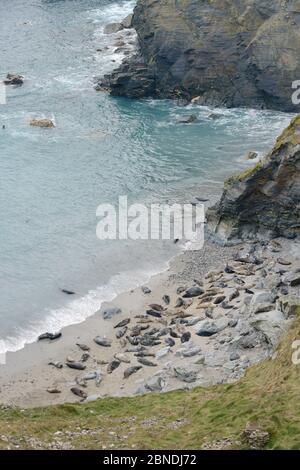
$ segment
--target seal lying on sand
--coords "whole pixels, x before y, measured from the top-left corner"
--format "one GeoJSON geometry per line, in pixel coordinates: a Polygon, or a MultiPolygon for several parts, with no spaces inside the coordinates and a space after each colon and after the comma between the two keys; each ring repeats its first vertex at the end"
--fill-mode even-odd
{"type": "Polygon", "coordinates": [[[123,337],[126,333],[128,329],[128,328],[129,327],[125,326],[119,329],[118,330],[116,333],[116,338],[119,339],[123,337]]]}
{"type": "Polygon", "coordinates": [[[124,372],[124,377],[125,379],[129,377],[140,370],[143,367],[141,366],[134,366],[127,368],[124,372]]]}
{"type": "Polygon", "coordinates": [[[111,347],[111,341],[104,337],[97,336],[94,338],[94,342],[99,345],[105,347],[111,347]]]}
{"type": "Polygon", "coordinates": [[[81,343],[76,343],[77,346],[83,351],[90,351],[90,347],[85,344],[81,343]]]}
{"type": "Polygon", "coordinates": [[[80,362],[66,362],[66,364],[69,368],[79,370],[84,370],[86,367],[86,365],[85,365],[80,362]]]}
{"type": "Polygon", "coordinates": [[[115,330],[116,328],[120,328],[124,327],[129,324],[131,320],[130,318],[127,318],[121,321],[116,325],[114,326],[115,330]]]}
{"type": "Polygon", "coordinates": [[[86,399],[88,395],[84,391],[77,387],[72,387],[71,390],[72,393],[77,396],[83,399],[86,399]]]}
{"type": "Polygon", "coordinates": [[[108,364],[107,369],[107,373],[110,374],[117,368],[120,366],[121,362],[119,360],[115,359],[113,360],[108,364]]]}
{"type": "Polygon", "coordinates": [[[161,318],[162,315],[161,314],[159,311],[153,309],[149,309],[146,311],[147,315],[148,315],[152,316],[156,318],[161,318]]]}
{"type": "Polygon", "coordinates": [[[46,339],[53,340],[60,338],[62,335],[62,333],[61,332],[53,333],[45,332],[47,333],[41,334],[38,338],[38,340],[42,340],[46,339]]]}
{"type": "Polygon", "coordinates": [[[51,361],[47,364],[53,366],[58,369],[62,369],[63,368],[63,364],[61,362],[57,361],[51,361]]]}
{"type": "Polygon", "coordinates": [[[140,358],[137,359],[139,363],[141,363],[143,365],[152,367],[156,367],[158,365],[150,361],[145,358],[140,357],[140,358]]]}

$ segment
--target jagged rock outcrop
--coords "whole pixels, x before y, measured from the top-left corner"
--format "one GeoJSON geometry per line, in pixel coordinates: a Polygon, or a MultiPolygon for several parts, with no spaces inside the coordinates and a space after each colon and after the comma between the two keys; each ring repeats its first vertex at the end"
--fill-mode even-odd
{"type": "Polygon", "coordinates": [[[207,213],[209,227],[219,239],[232,242],[243,239],[267,238],[281,236],[292,238],[300,234],[300,113],[284,131],[277,140],[273,149],[264,159],[255,166],[236,176],[232,177],[225,182],[224,191],[220,201],[212,208],[207,213]]]}
{"type": "Polygon", "coordinates": [[[129,60],[110,76],[101,81],[100,85],[110,88],[112,94],[132,97],[151,96],[162,98],[176,98],[180,97],[189,99],[199,96],[199,103],[232,107],[242,106],[279,109],[288,111],[300,109],[292,103],[292,82],[300,79],[300,0],[138,0],[132,23],[137,32],[140,46],[140,57],[129,60]]]}

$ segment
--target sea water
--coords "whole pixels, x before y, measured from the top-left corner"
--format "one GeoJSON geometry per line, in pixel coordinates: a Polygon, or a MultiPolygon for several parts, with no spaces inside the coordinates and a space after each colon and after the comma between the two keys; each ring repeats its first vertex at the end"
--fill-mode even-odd
{"type": "Polygon", "coordinates": [[[172,241],[142,241],[118,240],[100,241],[96,236],[96,207],[103,203],[117,204],[119,196],[126,195],[131,202],[158,202],[191,201],[195,196],[214,199],[220,192],[224,178],[249,166],[243,157],[251,150],[262,154],[269,149],[274,139],[290,120],[290,115],[269,111],[212,109],[194,106],[183,107],[168,101],[142,100],[138,101],[114,97],[94,91],[94,77],[103,75],[119,65],[125,56],[118,44],[122,41],[127,44],[128,55],[136,49],[136,36],[134,30],[108,35],[103,33],[105,24],[121,20],[134,9],[135,1],[78,0],[0,0],[0,80],[9,72],[22,74],[26,80],[22,87],[6,87],[6,103],[0,105],[0,353],[19,349],[45,331],[55,331],[68,324],[80,322],[98,310],[104,300],[112,300],[118,293],[146,283],[151,275],[167,268],[168,261],[181,248],[172,241]],[[41,129],[28,126],[30,118],[51,118],[55,123],[55,129],[41,129]],[[198,122],[188,125],[176,123],[179,116],[192,113],[198,115],[198,122]],[[60,289],[68,289],[76,292],[74,296],[65,295],[60,289]]]}

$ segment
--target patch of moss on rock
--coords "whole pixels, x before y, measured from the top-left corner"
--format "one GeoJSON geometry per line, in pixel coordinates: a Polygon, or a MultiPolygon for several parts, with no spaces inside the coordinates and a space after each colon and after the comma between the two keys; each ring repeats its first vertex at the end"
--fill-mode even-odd
{"type": "Polygon", "coordinates": [[[259,170],[262,168],[262,162],[258,162],[255,166],[248,168],[242,172],[232,176],[227,179],[224,184],[227,186],[231,185],[237,182],[241,182],[252,176],[259,170]]]}
{"type": "Polygon", "coordinates": [[[291,122],[290,124],[283,132],[278,138],[275,145],[273,150],[276,151],[280,149],[283,145],[288,144],[295,146],[300,144],[300,114],[298,114],[291,122]]]}

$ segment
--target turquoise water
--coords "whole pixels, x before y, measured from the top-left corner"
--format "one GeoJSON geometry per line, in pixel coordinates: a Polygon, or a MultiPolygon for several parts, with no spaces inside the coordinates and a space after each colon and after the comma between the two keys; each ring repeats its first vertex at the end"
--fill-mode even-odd
{"type": "Polygon", "coordinates": [[[96,237],[96,208],[101,203],[116,203],[120,195],[127,195],[131,202],[190,200],[195,196],[208,196],[213,199],[219,193],[224,177],[248,165],[242,158],[250,149],[263,153],[289,121],[290,115],[250,110],[216,110],[219,119],[210,118],[211,109],[198,107],[182,108],[166,101],[116,99],[93,90],[93,77],[111,71],[122,59],[122,53],[116,51],[115,41],[121,37],[134,50],[135,34],[129,31],[109,36],[103,34],[104,24],[121,19],[133,10],[134,1],[77,0],[54,1],[47,0],[0,0],[0,80],[9,72],[21,73],[27,78],[22,88],[7,88],[7,104],[0,106],[0,322],[0,353],[18,349],[45,330],[56,330],[68,324],[81,321],[99,308],[103,300],[111,300],[117,293],[146,282],[150,275],[166,268],[167,261],[180,249],[171,242],[100,241],[96,237]],[[32,128],[27,124],[31,117],[47,117],[55,120],[56,128],[49,130],[32,128]],[[191,125],[176,125],[177,116],[193,112],[199,116],[199,122],[191,125]],[[77,294],[71,298],[61,293],[60,288],[73,289],[77,294]]]}

